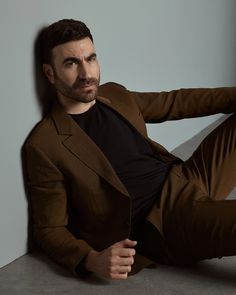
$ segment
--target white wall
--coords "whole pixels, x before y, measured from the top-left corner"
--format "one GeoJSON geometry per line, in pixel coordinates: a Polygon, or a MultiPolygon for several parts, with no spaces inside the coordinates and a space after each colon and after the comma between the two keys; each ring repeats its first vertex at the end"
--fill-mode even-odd
{"type": "MultiPolygon", "coordinates": [[[[27,230],[27,205],[23,185],[20,155],[20,150],[24,140],[33,126],[40,118],[40,112],[38,108],[34,86],[33,55],[33,42],[37,32],[41,27],[61,18],[74,18],[84,20],[92,30],[102,70],[102,82],[115,81],[124,84],[130,89],[144,91],[155,91],[166,90],[183,87],[200,87],[229,86],[235,83],[235,54],[236,50],[235,33],[236,24],[234,19],[236,10],[235,0],[125,0],[89,0],[43,0],[39,1],[27,0],[1,0],[0,5],[0,28],[1,44],[0,48],[1,106],[0,126],[1,136],[0,155],[1,153],[0,178],[0,266],[3,266],[26,252],[27,230]]],[[[163,124],[159,127],[153,125],[149,127],[150,135],[170,149],[181,143],[216,118],[212,117],[204,120],[189,120],[184,126],[184,122],[163,124]]]]}

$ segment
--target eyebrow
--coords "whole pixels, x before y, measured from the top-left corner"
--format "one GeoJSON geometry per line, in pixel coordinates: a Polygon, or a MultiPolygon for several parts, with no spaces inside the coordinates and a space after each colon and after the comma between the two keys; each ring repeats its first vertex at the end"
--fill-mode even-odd
{"type": "MultiPolygon", "coordinates": [[[[71,56],[73,57],[68,57],[63,60],[63,64],[67,64],[65,63],[70,62],[80,63],[81,61],[81,59],[77,57],[75,57],[71,56]]],[[[96,53],[92,53],[87,57],[85,58],[87,61],[91,59],[92,58],[96,57],[97,56],[96,53]]]]}

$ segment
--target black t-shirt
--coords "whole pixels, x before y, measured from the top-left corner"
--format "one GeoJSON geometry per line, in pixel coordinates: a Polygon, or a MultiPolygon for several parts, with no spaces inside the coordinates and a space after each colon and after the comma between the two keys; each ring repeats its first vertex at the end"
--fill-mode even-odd
{"type": "Polygon", "coordinates": [[[117,174],[129,193],[132,201],[132,225],[144,218],[148,213],[157,198],[165,178],[169,170],[169,166],[161,160],[158,156],[154,154],[151,147],[142,135],[125,119],[115,111],[100,102],[96,102],[89,110],[81,114],[70,115],[95,143],[101,150],[110,162],[117,174]]]}

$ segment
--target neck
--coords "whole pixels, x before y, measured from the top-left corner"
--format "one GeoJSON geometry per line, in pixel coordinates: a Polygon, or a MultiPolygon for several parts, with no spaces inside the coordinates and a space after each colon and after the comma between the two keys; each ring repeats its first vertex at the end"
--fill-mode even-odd
{"type": "Polygon", "coordinates": [[[78,102],[73,100],[65,99],[62,97],[58,96],[58,99],[60,103],[65,110],[68,114],[79,114],[83,113],[87,111],[96,103],[96,99],[95,99],[91,101],[86,103],[82,102],[78,102]]]}

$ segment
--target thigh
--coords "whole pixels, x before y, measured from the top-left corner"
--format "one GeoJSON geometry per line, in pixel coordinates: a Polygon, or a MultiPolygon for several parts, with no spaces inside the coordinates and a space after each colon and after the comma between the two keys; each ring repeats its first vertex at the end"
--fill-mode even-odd
{"type": "Polygon", "coordinates": [[[191,227],[190,225],[196,200],[201,200],[209,197],[200,188],[197,181],[190,180],[185,177],[182,172],[182,164],[173,167],[165,181],[160,195],[146,219],[153,225],[150,227],[145,229],[142,233],[140,240],[142,240],[141,244],[144,255],[155,261],[167,264],[184,264],[192,263],[196,261],[192,254],[188,237],[191,232],[191,227]]]}
{"type": "Polygon", "coordinates": [[[184,230],[179,237],[179,241],[176,236],[173,241],[173,236],[169,238],[168,244],[171,250],[171,257],[173,262],[182,263],[190,263],[205,259],[218,258],[225,256],[229,256],[236,255],[236,200],[219,200],[217,201],[210,199],[196,200],[193,209],[192,207],[191,217],[187,220],[182,219],[184,224],[183,226],[184,230]],[[175,244],[179,245],[176,248],[175,244]]]}
{"type": "Polygon", "coordinates": [[[198,181],[200,186],[204,189],[207,195],[211,198],[216,200],[225,199],[236,185],[236,113],[227,119],[211,133],[207,136],[193,154],[184,164],[184,173],[188,179],[194,179],[198,181]]]}

